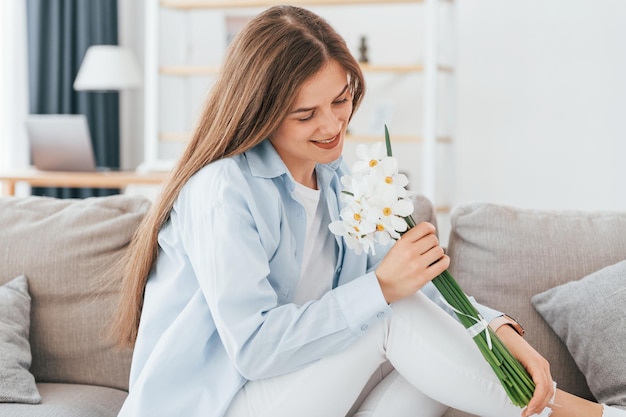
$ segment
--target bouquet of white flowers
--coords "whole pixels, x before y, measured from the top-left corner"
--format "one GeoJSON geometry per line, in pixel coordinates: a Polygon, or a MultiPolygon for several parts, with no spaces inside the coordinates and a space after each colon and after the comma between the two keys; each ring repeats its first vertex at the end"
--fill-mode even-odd
{"type": "MultiPolygon", "coordinates": [[[[385,125],[385,146],[381,143],[375,143],[370,147],[361,144],[356,148],[359,161],[355,163],[351,174],[341,178],[345,205],[340,212],[341,220],[333,221],[329,226],[332,233],[343,237],[348,247],[358,253],[373,251],[376,242],[384,244],[397,239],[410,228],[415,226],[415,222],[411,215],[413,211],[412,201],[407,197],[406,187],[409,181],[406,176],[398,172],[398,162],[392,155],[388,130],[385,125]]],[[[450,273],[446,270],[432,281],[447,303],[455,312],[478,346],[481,352],[498,377],[512,402],[519,407],[525,407],[532,397],[535,385],[528,373],[492,330],[486,321],[471,303],[450,273]]]]}

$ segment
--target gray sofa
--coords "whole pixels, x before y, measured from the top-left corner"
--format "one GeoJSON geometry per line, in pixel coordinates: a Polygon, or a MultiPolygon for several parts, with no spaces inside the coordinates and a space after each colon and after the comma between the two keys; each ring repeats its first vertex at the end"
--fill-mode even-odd
{"type": "MultiPolygon", "coordinates": [[[[16,198],[10,197],[0,198],[0,285],[22,275],[26,275],[30,297],[30,350],[33,356],[30,372],[34,377],[41,400],[40,404],[0,403],[0,417],[38,416],[73,417],[104,417],[115,416],[126,396],[131,352],[116,350],[106,336],[106,325],[116,300],[119,274],[114,273],[113,266],[130,240],[131,236],[150,204],[148,200],[138,197],[116,196],[81,200],[63,200],[39,197],[16,198]]],[[[25,375],[12,375],[14,382],[9,389],[21,386],[26,401],[35,402],[37,394],[26,391],[31,388],[25,375]]],[[[8,351],[0,348],[0,356],[8,351]]]]}
{"type": "MultiPolygon", "coordinates": [[[[22,361],[22,369],[12,371],[6,355],[17,348],[0,349],[0,376],[3,371],[20,383],[0,383],[0,390],[25,389],[23,400],[34,404],[0,402],[0,415],[4,417],[40,416],[115,416],[126,395],[131,351],[117,351],[104,335],[106,324],[115,303],[120,276],[114,267],[150,203],[146,198],[135,196],[113,196],[78,200],[59,200],[40,197],[0,197],[0,290],[24,274],[30,299],[21,297],[22,305],[31,309],[24,316],[30,319],[25,331],[26,343],[19,344],[22,356],[30,347],[32,364],[22,361]]],[[[626,213],[574,212],[529,210],[485,204],[470,204],[454,209],[448,249],[452,262],[450,269],[466,292],[475,296],[480,301],[507,312],[525,326],[528,340],[552,362],[554,375],[560,387],[588,398],[593,398],[588,384],[565,344],[535,309],[533,296],[568,282],[573,282],[626,258],[626,213]]],[[[435,221],[432,206],[425,198],[417,198],[416,219],[435,221]]],[[[451,409],[446,417],[467,416],[451,409]]],[[[0,326],[7,311],[0,309],[0,326]]],[[[0,337],[0,344],[7,341],[0,337]]]]}
{"type": "MultiPolygon", "coordinates": [[[[483,203],[474,203],[457,207],[452,211],[448,251],[451,260],[450,271],[466,293],[474,295],[477,300],[507,313],[519,321],[526,329],[525,338],[551,362],[552,375],[560,388],[583,397],[626,408],[626,255],[626,212],[524,209],[483,203]]],[[[468,415],[451,410],[445,417],[455,417],[468,415]]]]}

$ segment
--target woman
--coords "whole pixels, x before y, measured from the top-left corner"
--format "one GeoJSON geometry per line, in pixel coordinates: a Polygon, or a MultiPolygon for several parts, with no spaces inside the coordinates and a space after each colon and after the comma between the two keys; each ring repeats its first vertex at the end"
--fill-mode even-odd
{"type": "MultiPolygon", "coordinates": [[[[438,243],[433,225],[421,222],[392,246],[377,248],[376,255],[357,255],[330,233],[327,225],[339,215],[340,178],[347,172],[340,158],[347,127],[365,92],[362,72],[340,36],[319,16],[298,7],[278,6],[261,13],[234,39],[191,141],[131,245],[116,330],[122,343],[134,346],[129,395],[119,416],[345,416],[352,408],[359,415],[402,415],[441,416],[449,405],[476,414],[495,417],[529,415],[542,411],[554,396],[553,416],[602,416],[602,406],[554,390],[547,362],[519,336],[512,321],[496,330],[538,383],[533,399],[524,411],[510,404],[503,388],[461,326],[427,297],[436,293],[430,281],[449,266],[449,260],[438,243]]],[[[480,305],[483,315],[490,320],[508,323],[503,315],[480,305]]]]}

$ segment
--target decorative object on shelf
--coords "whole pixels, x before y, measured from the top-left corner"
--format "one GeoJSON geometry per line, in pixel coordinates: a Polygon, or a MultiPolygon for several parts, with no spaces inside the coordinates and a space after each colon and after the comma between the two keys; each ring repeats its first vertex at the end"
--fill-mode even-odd
{"type": "Polygon", "coordinates": [[[88,48],[73,85],[74,89],[80,91],[84,90],[97,91],[111,91],[136,88],[140,87],[142,83],[142,79],[139,67],[133,54],[130,49],[114,45],[95,45],[88,48]]]}
{"type": "Polygon", "coordinates": [[[358,61],[365,64],[369,63],[369,59],[367,54],[368,50],[367,40],[366,36],[361,36],[360,40],[358,61]]]}

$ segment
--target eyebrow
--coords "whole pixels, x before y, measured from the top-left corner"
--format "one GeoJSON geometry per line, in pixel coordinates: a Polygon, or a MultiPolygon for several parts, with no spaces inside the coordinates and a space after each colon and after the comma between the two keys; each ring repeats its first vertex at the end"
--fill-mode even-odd
{"type": "MultiPolygon", "coordinates": [[[[309,108],[299,108],[291,112],[291,114],[308,112],[314,110],[315,108],[316,107],[313,107],[309,108]]],[[[342,90],[335,98],[336,99],[343,95],[347,90],[349,86],[346,84],[342,90]]]]}

